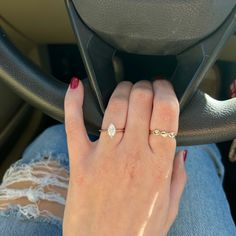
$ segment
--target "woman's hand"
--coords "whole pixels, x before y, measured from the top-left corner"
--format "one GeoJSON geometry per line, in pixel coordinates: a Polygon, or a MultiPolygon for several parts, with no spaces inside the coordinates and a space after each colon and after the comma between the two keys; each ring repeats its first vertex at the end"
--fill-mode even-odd
{"type": "Polygon", "coordinates": [[[116,236],[166,235],[177,214],[180,200],[186,181],[186,174],[184,166],[184,151],[179,152],[175,158],[176,141],[172,138],[153,135],[148,131],[158,129],[177,133],[178,125],[179,108],[177,99],[171,85],[167,81],[161,80],[156,81],[152,84],[147,81],[141,81],[133,85],[128,82],[119,83],[110,100],[103,119],[102,129],[107,129],[112,122],[118,130],[125,128],[125,132],[117,132],[114,137],[110,138],[107,132],[102,132],[98,141],[93,143],[89,141],[84,124],[82,107],[83,101],[83,83],[74,79],[65,97],[65,121],[70,161],[70,179],[63,225],[63,234],[70,236],[116,236]]]}

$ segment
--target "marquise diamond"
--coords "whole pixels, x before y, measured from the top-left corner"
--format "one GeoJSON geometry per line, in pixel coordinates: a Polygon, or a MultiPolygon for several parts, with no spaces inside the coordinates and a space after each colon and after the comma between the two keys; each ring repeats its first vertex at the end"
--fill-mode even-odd
{"type": "Polygon", "coordinates": [[[112,122],[109,126],[107,131],[109,136],[112,138],[115,136],[116,132],[116,128],[114,124],[112,122]]]}

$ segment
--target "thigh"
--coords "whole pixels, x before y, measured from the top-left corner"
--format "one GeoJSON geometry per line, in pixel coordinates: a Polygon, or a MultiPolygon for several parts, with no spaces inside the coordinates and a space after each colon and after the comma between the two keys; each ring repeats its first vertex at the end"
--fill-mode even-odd
{"type": "Polygon", "coordinates": [[[181,149],[188,149],[188,157],[186,161],[186,166],[188,177],[187,184],[183,195],[181,201],[179,213],[168,235],[171,236],[211,236],[229,236],[236,235],[236,230],[231,215],[228,203],[222,186],[222,182],[224,171],[221,161],[221,157],[216,145],[204,145],[188,147],[181,147],[181,149]]]}
{"type": "Polygon", "coordinates": [[[44,159],[45,160],[56,160],[62,164],[68,171],[69,167],[69,162],[67,144],[65,129],[64,125],[63,124],[59,124],[48,128],[44,131],[27,147],[22,156],[21,162],[26,163],[35,162],[35,161],[44,159]]]}
{"type": "Polygon", "coordinates": [[[0,235],[3,236],[61,236],[62,234],[61,224],[57,224],[53,222],[44,220],[24,219],[21,217],[15,212],[15,215],[13,212],[9,212],[9,216],[0,216],[0,235]]]}
{"type": "Polygon", "coordinates": [[[62,235],[62,222],[69,177],[68,165],[69,167],[66,138],[64,125],[58,125],[49,128],[36,138],[28,147],[23,154],[22,159],[11,166],[6,172],[0,187],[0,236],[43,235],[62,235]]]}

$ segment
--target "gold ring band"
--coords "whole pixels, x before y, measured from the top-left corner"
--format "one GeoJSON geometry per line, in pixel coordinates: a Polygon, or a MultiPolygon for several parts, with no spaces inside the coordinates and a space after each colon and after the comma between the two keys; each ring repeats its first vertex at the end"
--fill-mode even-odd
{"type": "Polygon", "coordinates": [[[165,138],[167,137],[175,139],[175,138],[177,134],[173,132],[168,132],[163,130],[155,129],[154,130],[150,130],[150,134],[156,135],[157,136],[161,136],[165,138]]]}
{"type": "MultiPolygon", "coordinates": [[[[116,129],[116,132],[124,132],[126,130],[124,129],[116,129]]],[[[108,132],[108,129],[100,129],[99,132],[108,132]]]]}

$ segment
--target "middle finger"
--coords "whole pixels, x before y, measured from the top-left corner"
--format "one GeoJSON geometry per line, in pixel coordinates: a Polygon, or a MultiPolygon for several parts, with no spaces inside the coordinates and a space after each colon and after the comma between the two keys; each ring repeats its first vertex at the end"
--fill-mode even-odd
{"type": "Polygon", "coordinates": [[[137,144],[141,142],[145,144],[146,143],[147,144],[148,142],[150,122],[151,115],[152,109],[153,95],[153,91],[152,84],[148,81],[138,81],[133,87],[131,91],[129,102],[129,106],[128,113],[126,128],[124,136],[124,139],[130,140],[132,143],[136,142],[137,144]]]}

